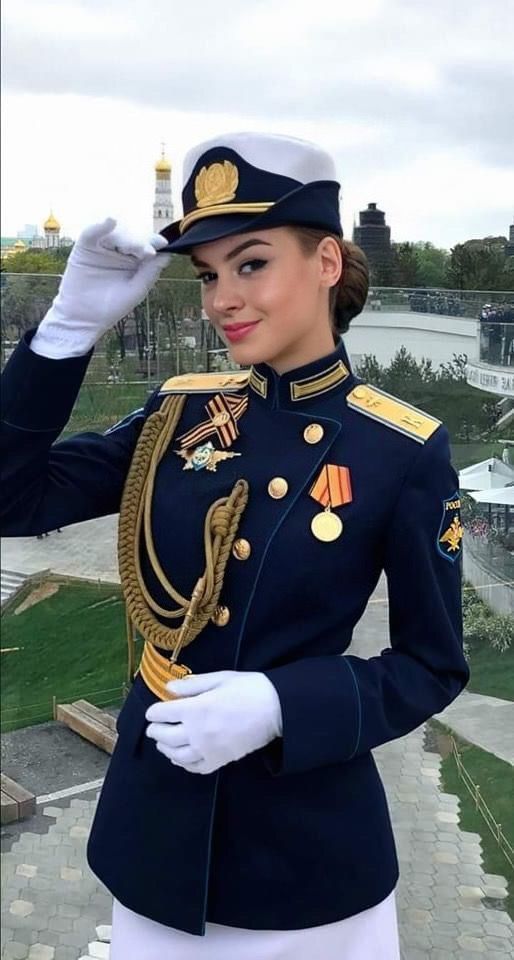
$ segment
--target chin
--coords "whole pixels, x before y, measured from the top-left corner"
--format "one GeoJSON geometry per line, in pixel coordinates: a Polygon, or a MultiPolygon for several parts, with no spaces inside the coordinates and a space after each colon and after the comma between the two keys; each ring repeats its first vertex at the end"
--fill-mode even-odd
{"type": "Polygon", "coordinates": [[[255,365],[261,363],[269,363],[269,357],[265,350],[255,345],[245,344],[239,344],[227,345],[230,358],[236,364],[247,366],[255,365]]]}

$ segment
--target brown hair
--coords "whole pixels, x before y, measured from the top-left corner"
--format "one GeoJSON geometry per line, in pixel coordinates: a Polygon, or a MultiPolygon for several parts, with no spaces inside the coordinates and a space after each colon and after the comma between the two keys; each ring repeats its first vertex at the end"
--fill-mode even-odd
{"type": "Polygon", "coordinates": [[[351,320],[362,311],[368,294],[369,278],[368,261],[362,249],[354,243],[345,240],[338,235],[321,230],[298,226],[290,226],[299,241],[302,251],[307,255],[313,255],[323,237],[329,236],[336,240],[341,249],[343,261],[343,265],[341,277],[338,283],[329,290],[329,306],[331,318],[336,332],[342,334],[348,330],[351,320]]]}

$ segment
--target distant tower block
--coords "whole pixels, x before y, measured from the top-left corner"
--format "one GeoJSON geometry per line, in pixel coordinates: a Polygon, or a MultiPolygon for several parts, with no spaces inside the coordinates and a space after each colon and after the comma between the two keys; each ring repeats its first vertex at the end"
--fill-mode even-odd
{"type": "Polygon", "coordinates": [[[509,239],[505,247],[505,255],[509,257],[514,257],[514,221],[509,227],[509,239]]]}
{"type": "Polygon", "coordinates": [[[47,249],[59,248],[60,244],[60,235],[61,225],[54,216],[52,211],[44,224],[45,244],[47,249]]]}
{"type": "Polygon", "coordinates": [[[154,232],[158,233],[173,221],[174,217],[171,186],[171,165],[165,155],[164,143],[162,147],[161,157],[155,165],[155,194],[153,210],[153,228],[154,232]]]}
{"type": "Polygon", "coordinates": [[[353,235],[353,240],[365,253],[371,268],[376,269],[387,266],[390,262],[391,254],[391,234],[390,227],[386,225],[384,212],[378,209],[376,203],[369,203],[367,209],[359,212],[359,226],[354,226],[353,235]]]}

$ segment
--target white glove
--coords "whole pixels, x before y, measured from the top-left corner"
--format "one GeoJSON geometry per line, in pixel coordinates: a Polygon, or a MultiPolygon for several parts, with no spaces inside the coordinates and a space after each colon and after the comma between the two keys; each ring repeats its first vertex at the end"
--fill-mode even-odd
{"type": "Polygon", "coordinates": [[[175,764],[190,772],[207,774],[260,748],[282,734],[282,717],[279,697],[273,684],[263,673],[255,672],[222,671],[190,676],[167,684],[167,688],[180,699],[153,704],[146,712],[146,718],[150,723],[145,734],[155,740],[157,749],[175,764]]]}
{"type": "Polygon", "coordinates": [[[155,253],[167,245],[167,241],[159,234],[152,234],[146,239],[139,239],[124,229],[116,226],[116,220],[108,217],[104,222],[87,227],[80,235],[72,250],[57,294],[50,309],[42,320],[30,346],[33,351],[43,356],[56,359],[83,355],[89,351],[103,334],[141,302],[154,284],[163,268],[170,262],[170,255],[155,253]]]}

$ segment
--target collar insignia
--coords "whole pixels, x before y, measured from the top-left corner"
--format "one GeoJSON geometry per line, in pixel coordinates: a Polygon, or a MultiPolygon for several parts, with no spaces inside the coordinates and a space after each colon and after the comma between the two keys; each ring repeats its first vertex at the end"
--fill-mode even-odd
{"type": "MultiPolygon", "coordinates": [[[[324,370],[305,378],[291,381],[289,385],[290,399],[294,402],[313,398],[325,393],[337,386],[349,377],[349,371],[342,360],[338,360],[324,370]]],[[[268,378],[252,367],[250,374],[249,383],[251,389],[264,399],[268,397],[268,378]]]]}

